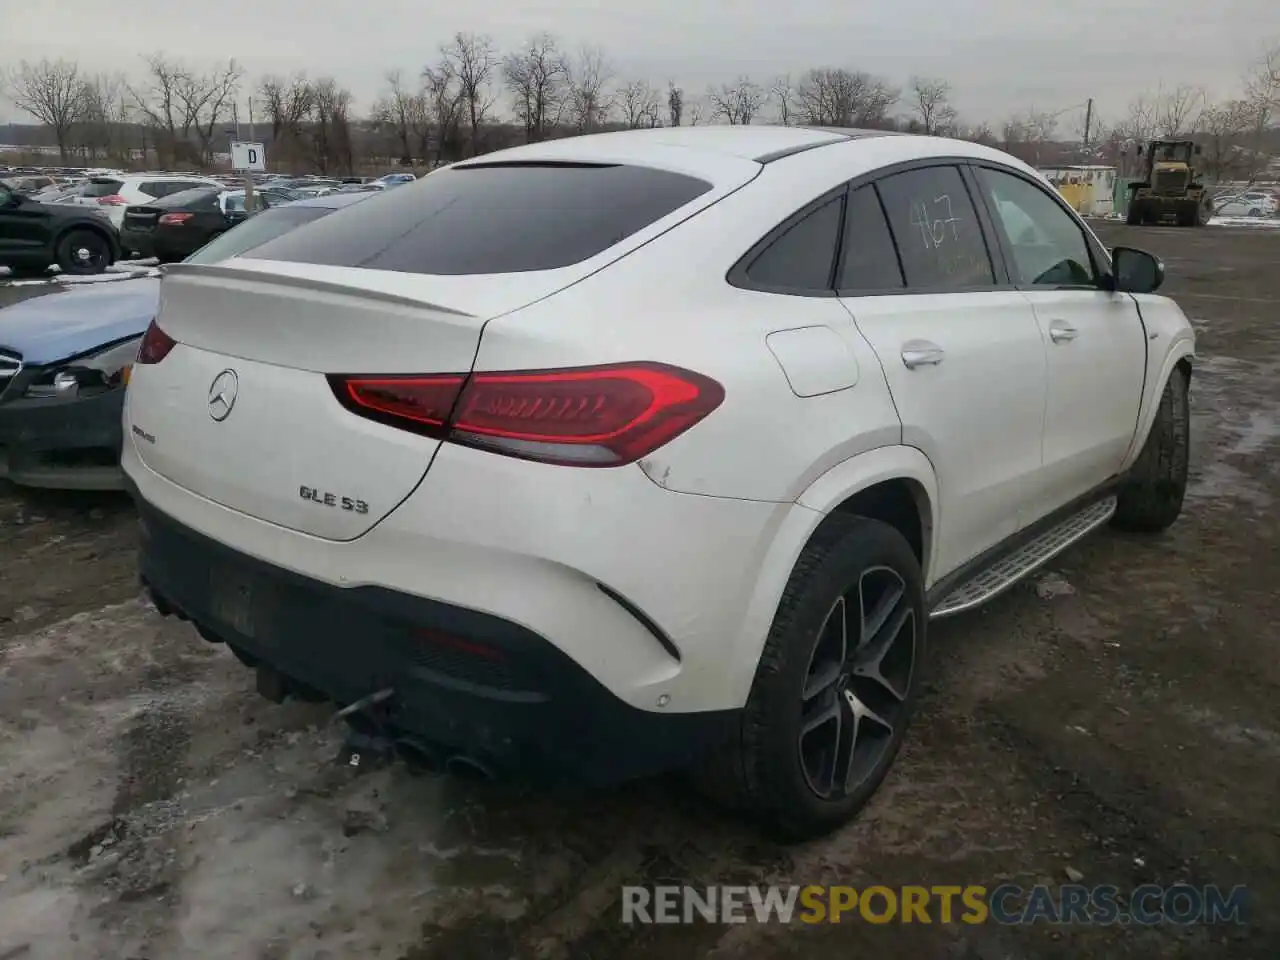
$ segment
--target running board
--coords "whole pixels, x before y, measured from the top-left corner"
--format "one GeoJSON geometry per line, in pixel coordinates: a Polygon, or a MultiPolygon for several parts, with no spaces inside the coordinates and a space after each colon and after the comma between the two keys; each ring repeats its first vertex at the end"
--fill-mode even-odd
{"type": "Polygon", "coordinates": [[[930,619],[945,617],[979,606],[1003,592],[1091,532],[1109,521],[1115,512],[1117,504],[1116,496],[1109,496],[1088,506],[980,571],[949,594],[930,612],[930,619]]]}

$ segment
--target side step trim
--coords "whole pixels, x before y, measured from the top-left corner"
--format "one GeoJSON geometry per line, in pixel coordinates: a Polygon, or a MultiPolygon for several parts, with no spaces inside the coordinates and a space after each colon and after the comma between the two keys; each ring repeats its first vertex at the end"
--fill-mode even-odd
{"type": "Polygon", "coordinates": [[[930,619],[937,619],[959,613],[984,604],[1009,588],[1087,535],[1110,520],[1117,508],[1117,498],[1113,495],[1092,503],[978,572],[946,595],[930,612],[930,619]]]}

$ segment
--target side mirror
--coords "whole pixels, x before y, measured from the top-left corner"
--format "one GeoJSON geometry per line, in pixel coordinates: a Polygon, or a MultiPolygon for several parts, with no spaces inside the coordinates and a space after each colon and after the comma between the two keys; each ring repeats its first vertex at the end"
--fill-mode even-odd
{"type": "Polygon", "coordinates": [[[1112,252],[1114,288],[1118,292],[1141,293],[1153,293],[1162,285],[1166,271],[1161,260],[1148,252],[1134,248],[1124,247],[1115,247],[1112,252]]]}

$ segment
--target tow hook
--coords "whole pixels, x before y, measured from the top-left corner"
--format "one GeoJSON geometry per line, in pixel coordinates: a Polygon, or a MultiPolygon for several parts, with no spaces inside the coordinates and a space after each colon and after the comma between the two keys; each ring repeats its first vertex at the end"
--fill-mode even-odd
{"type": "Polygon", "coordinates": [[[348,725],[348,731],[338,755],[337,762],[357,772],[363,772],[383,766],[393,761],[396,755],[395,744],[388,730],[385,705],[394,695],[394,689],[386,688],[368,695],[348,705],[335,713],[333,721],[345,720],[348,725]]]}

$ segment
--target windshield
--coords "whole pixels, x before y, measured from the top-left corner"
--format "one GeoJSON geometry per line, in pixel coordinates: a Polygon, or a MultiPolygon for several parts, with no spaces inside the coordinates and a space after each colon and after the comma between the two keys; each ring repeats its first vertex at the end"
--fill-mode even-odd
{"type": "Polygon", "coordinates": [[[1189,162],[1191,158],[1191,146],[1186,144],[1179,145],[1165,144],[1158,150],[1157,159],[1164,162],[1189,162]]]}
{"type": "Polygon", "coordinates": [[[246,251],[284,234],[298,226],[318,219],[332,212],[330,208],[310,207],[279,207],[262,212],[219,236],[187,258],[184,262],[202,264],[213,263],[240,255],[246,251]]]}

